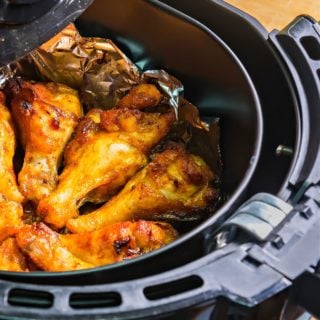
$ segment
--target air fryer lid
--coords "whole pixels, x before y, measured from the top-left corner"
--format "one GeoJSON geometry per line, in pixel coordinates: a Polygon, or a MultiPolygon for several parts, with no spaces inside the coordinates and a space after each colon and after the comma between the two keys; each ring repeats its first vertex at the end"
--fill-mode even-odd
{"type": "Polygon", "coordinates": [[[18,59],[22,57],[49,39],[69,23],[73,21],[91,4],[93,0],[4,0],[0,4],[0,67],[18,59]]]}

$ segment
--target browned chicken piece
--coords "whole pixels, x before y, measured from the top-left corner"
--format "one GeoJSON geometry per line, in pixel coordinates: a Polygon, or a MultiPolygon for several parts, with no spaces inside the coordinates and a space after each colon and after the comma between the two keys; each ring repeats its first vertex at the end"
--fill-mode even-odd
{"type": "Polygon", "coordinates": [[[44,197],[49,195],[52,190],[55,189],[58,177],[58,169],[64,148],[78,122],[78,118],[82,115],[82,109],[77,92],[63,84],[51,83],[35,83],[19,80],[13,80],[8,86],[8,90],[12,97],[11,103],[14,119],[18,127],[22,144],[25,149],[25,154],[23,166],[19,174],[18,179],[20,190],[26,198],[36,203],[44,197]]]}
{"type": "Polygon", "coordinates": [[[138,110],[126,109],[116,109],[107,111],[93,110],[86,116],[77,129],[74,139],[68,144],[65,154],[65,167],[59,179],[59,183],[56,190],[48,197],[40,202],[37,209],[38,214],[44,217],[45,221],[56,228],[64,227],[67,220],[78,216],[78,207],[83,203],[88,200],[87,195],[96,188],[103,186],[105,192],[111,195],[122,186],[142,167],[146,164],[147,160],[146,156],[152,147],[156,145],[168,132],[174,120],[174,115],[171,111],[165,114],[153,113],[143,113],[138,110]]]}
{"type": "Polygon", "coordinates": [[[23,210],[22,205],[14,201],[8,200],[2,195],[0,195],[0,242],[6,238],[15,234],[23,224],[22,219],[23,214],[23,210]]]}
{"type": "Polygon", "coordinates": [[[97,266],[118,262],[127,259],[133,258],[157,249],[174,241],[177,237],[177,233],[173,227],[166,223],[140,220],[135,222],[129,221],[117,223],[96,231],[80,234],[60,235],[61,243],[73,254],[82,260],[97,266]]]}
{"type": "Polygon", "coordinates": [[[134,219],[144,219],[161,220],[167,218],[172,218],[190,220],[198,216],[206,208],[210,207],[216,199],[218,195],[218,190],[210,186],[215,178],[214,174],[202,159],[196,155],[188,154],[182,147],[174,146],[155,156],[152,162],[150,163],[128,182],[121,192],[114,197],[102,207],[93,212],[68,221],[67,228],[74,233],[81,233],[95,230],[116,222],[134,219]]]}
{"type": "Polygon", "coordinates": [[[155,107],[160,103],[162,96],[158,89],[154,85],[150,84],[141,84],[132,88],[128,94],[121,99],[118,103],[116,107],[118,108],[141,109],[149,107],[155,107]]]}
{"type": "MultiPolygon", "coordinates": [[[[121,146],[119,143],[120,149],[118,150],[114,150],[114,146],[110,145],[107,149],[108,143],[112,142],[112,136],[109,135],[109,130],[104,128],[101,122],[101,118],[105,116],[103,111],[100,109],[91,109],[76,128],[74,137],[67,146],[65,152],[64,161],[66,166],[70,165],[70,169],[78,162],[80,157],[83,157],[85,152],[90,153],[93,151],[90,145],[91,141],[95,141],[94,143],[101,148],[103,148],[96,159],[95,159],[91,153],[91,165],[93,170],[97,169],[97,172],[89,171],[87,175],[95,175],[94,179],[100,179],[99,174],[101,174],[101,167],[95,167],[95,163],[98,159],[97,165],[101,161],[102,166],[110,165],[110,167],[105,167],[105,170],[112,168],[114,168],[112,163],[106,163],[105,159],[109,156],[108,152],[112,151],[121,152],[125,152],[128,158],[126,162],[119,163],[119,167],[112,178],[106,177],[100,177],[104,179],[106,178],[113,183],[100,184],[102,183],[97,180],[98,186],[83,196],[81,200],[77,202],[77,207],[80,207],[84,202],[101,203],[106,201],[117,192],[119,188],[125,184],[129,178],[135,174],[139,169],[147,163],[147,157],[136,149],[131,147],[127,150],[121,150],[121,146]],[[123,168],[128,170],[121,175],[117,174],[121,169],[121,165],[123,165],[123,168]],[[84,142],[88,147],[83,146],[84,142]],[[106,155],[102,155],[104,151],[106,155]]],[[[109,110],[107,113],[107,122],[113,113],[109,110]]],[[[126,143],[121,145],[126,149],[127,145],[126,143]]],[[[81,163],[86,166],[86,159],[81,163]]],[[[84,177],[88,182],[88,177],[84,177]]],[[[81,188],[81,184],[77,185],[81,188]]],[[[117,119],[112,118],[112,121],[117,119]]],[[[124,131],[121,127],[121,131],[124,131]]],[[[69,181],[72,183],[75,181],[69,181]]]]}
{"type": "Polygon", "coordinates": [[[15,151],[16,145],[16,141],[13,122],[9,111],[5,105],[5,98],[4,94],[0,90],[0,170],[1,174],[0,185],[0,193],[6,196],[7,200],[12,200],[18,202],[23,202],[23,197],[19,190],[17,185],[16,178],[13,167],[13,158],[15,151]]]}
{"type": "Polygon", "coordinates": [[[42,223],[39,224],[27,225],[20,230],[16,237],[18,245],[24,254],[26,254],[37,266],[46,271],[67,271],[85,269],[93,267],[94,266],[83,261],[75,256],[66,248],[62,246],[58,234],[42,223]]]}
{"type": "Polygon", "coordinates": [[[26,259],[20,250],[14,238],[8,238],[2,242],[0,246],[0,270],[9,271],[29,271],[28,268],[26,259]]]}
{"type": "Polygon", "coordinates": [[[45,271],[69,271],[89,268],[117,262],[127,259],[133,258],[159,248],[173,241],[177,238],[177,233],[173,227],[166,223],[145,221],[129,222],[118,223],[93,232],[75,235],[62,235],[55,232],[42,223],[25,226],[16,236],[17,242],[22,251],[38,266],[45,271]]]}

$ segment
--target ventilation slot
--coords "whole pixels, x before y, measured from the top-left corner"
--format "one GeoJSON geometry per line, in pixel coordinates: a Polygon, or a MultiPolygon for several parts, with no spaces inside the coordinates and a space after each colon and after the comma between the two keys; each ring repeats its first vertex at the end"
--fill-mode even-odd
{"type": "Polygon", "coordinates": [[[254,258],[248,255],[248,256],[245,257],[242,261],[243,263],[255,268],[258,268],[263,264],[254,258]]]}
{"type": "Polygon", "coordinates": [[[318,69],[317,72],[318,78],[320,82],[320,69],[318,69]]]}
{"type": "Polygon", "coordinates": [[[320,44],[316,38],[309,36],[308,36],[301,38],[301,40],[300,41],[303,46],[305,50],[308,54],[311,59],[316,60],[320,60],[320,44]]]}
{"type": "Polygon", "coordinates": [[[51,293],[42,291],[34,291],[22,289],[12,289],[9,293],[8,298],[8,302],[10,305],[26,307],[39,308],[50,308],[53,304],[54,297],[51,293]]]}
{"type": "Polygon", "coordinates": [[[148,287],[144,289],[144,294],[148,300],[155,300],[175,295],[190,291],[200,287],[203,285],[203,281],[200,277],[196,276],[190,276],[185,278],[170,282],[158,285],[148,287]]]}
{"type": "Polygon", "coordinates": [[[99,308],[103,308],[119,306],[122,302],[122,300],[120,294],[115,292],[101,292],[99,293],[75,293],[70,296],[69,304],[72,308],[76,309],[99,308]]]}

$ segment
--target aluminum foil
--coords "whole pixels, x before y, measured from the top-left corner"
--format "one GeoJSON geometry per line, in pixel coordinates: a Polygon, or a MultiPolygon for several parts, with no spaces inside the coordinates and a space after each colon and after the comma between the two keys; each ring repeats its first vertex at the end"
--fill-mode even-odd
{"type": "Polygon", "coordinates": [[[219,145],[219,124],[216,118],[209,124],[200,120],[198,109],[182,97],[183,85],[180,81],[163,70],[149,70],[142,73],[111,40],[99,38],[86,38],[81,36],[72,23],[57,35],[32,52],[26,57],[0,70],[0,87],[4,84],[7,79],[13,76],[20,76],[35,80],[60,82],[79,90],[82,102],[86,110],[93,108],[109,109],[115,106],[118,101],[134,86],[142,82],[154,83],[163,93],[163,99],[162,104],[168,104],[175,110],[177,121],[170,133],[168,138],[184,143],[189,150],[203,157],[212,167],[216,174],[221,174],[221,161],[219,145]]]}
{"type": "Polygon", "coordinates": [[[53,38],[31,53],[32,58],[42,79],[63,83],[80,90],[83,103],[89,108],[100,108],[107,109],[113,107],[124,94],[129,91],[132,86],[139,83],[141,76],[138,69],[117,47],[111,40],[98,38],[87,38],[81,37],[74,25],[70,25],[53,38]]]}
{"type": "Polygon", "coordinates": [[[1,88],[5,85],[6,81],[14,75],[14,74],[10,66],[6,66],[0,69],[0,88],[1,88]]]}

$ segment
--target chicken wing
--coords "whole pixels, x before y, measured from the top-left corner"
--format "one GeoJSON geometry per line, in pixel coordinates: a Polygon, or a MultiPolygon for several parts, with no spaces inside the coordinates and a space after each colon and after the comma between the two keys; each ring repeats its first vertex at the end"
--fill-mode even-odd
{"type": "Polygon", "coordinates": [[[177,233],[170,224],[159,222],[155,222],[141,220],[134,222],[129,221],[113,224],[102,229],[91,232],[80,234],[61,235],[60,238],[63,245],[76,256],[81,259],[96,266],[113,263],[138,256],[159,248],[173,241],[177,238],[177,233]]]}
{"type": "Polygon", "coordinates": [[[140,85],[133,87],[128,94],[121,99],[118,103],[116,107],[119,108],[140,109],[157,106],[160,102],[162,96],[158,89],[154,85],[150,84],[140,84],[140,85]]]}
{"type": "Polygon", "coordinates": [[[15,136],[14,127],[9,110],[5,107],[5,98],[4,94],[0,90],[0,170],[1,174],[0,185],[0,193],[6,196],[7,199],[19,202],[23,202],[23,197],[19,190],[17,185],[16,178],[13,167],[13,157],[15,152],[16,144],[16,140],[15,136]]]}
{"type": "Polygon", "coordinates": [[[67,227],[71,232],[80,233],[95,230],[116,222],[134,219],[159,219],[170,218],[193,219],[206,208],[212,205],[218,194],[218,190],[210,186],[214,179],[214,174],[200,157],[187,153],[181,146],[174,146],[155,156],[152,162],[150,163],[128,182],[121,192],[114,197],[102,207],[91,213],[83,215],[75,219],[68,220],[67,227]]]}
{"type": "Polygon", "coordinates": [[[59,183],[55,191],[48,197],[40,201],[37,210],[38,214],[44,217],[45,221],[57,229],[63,227],[68,219],[78,216],[78,207],[88,199],[87,194],[99,187],[104,186],[104,192],[111,195],[122,186],[142,167],[147,163],[147,155],[152,147],[156,145],[168,132],[174,119],[174,114],[171,112],[163,114],[155,113],[143,113],[137,110],[127,109],[115,109],[106,111],[92,110],[82,121],[77,129],[74,139],[68,144],[65,154],[65,167],[59,179],[59,183]]]}
{"type": "Polygon", "coordinates": [[[18,179],[21,191],[26,198],[36,203],[44,197],[49,195],[52,190],[56,187],[58,177],[57,173],[63,150],[73,131],[78,122],[78,118],[82,115],[82,110],[77,91],[74,90],[62,84],[50,83],[35,83],[19,80],[12,80],[9,84],[7,89],[12,97],[11,103],[13,116],[18,127],[22,144],[25,149],[25,154],[23,166],[19,174],[18,179]]]}
{"type": "Polygon", "coordinates": [[[0,246],[0,270],[11,271],[28,271],[28,268],[26,259],[20,250],[14,238],[8,238],[2,242],[0,246]]]}
{"type": "Polygon", "coordinates": [[[1,241],[10,236],[14,235],[17,231],[23,224],[22,218],[23,214],[23,210],[22,205],[14,201],[8,200],[2,195],[0,195],[0,241],[1,241]]]}
{"type": "Polygon", "coordinates": [[[81,260],[76,257],[67,249],[60,244],[59,234],[52,230],[43,223],[38,223],[40,224],[27,225],[20,230],[16,237],[17,243],[20,248],[37,266],[46,271],[67,271],[84,269],[93,267],[94,266],[81,260]]]}
{"type": "Polygon", "coordinates": [[[177,233],[169,224],[158,222],[139,221],[135,222],[125,222],[109,226],[103,229],[88,233],[73,235],[66,235],[58,234],[42,223],[26,226],[16,235],[17,242],[22,251],[29,256],[32,261],[38,266],[44,270],[49,271],[63,271],[76,270],[99,266],[133,258],[159,248],[171,242],[177,238],[177,233]]]}

